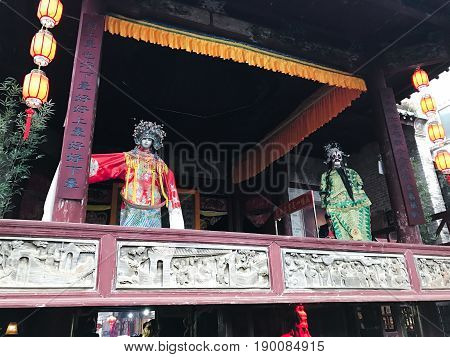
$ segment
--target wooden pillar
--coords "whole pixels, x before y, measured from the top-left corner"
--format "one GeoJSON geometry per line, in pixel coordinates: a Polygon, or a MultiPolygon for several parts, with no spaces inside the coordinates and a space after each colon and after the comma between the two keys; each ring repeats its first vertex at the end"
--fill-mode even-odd
{"type": "Polygon", "coordinates": [[[395,217],[397,232],[398,242],[407,243],[414,243],[418,244],[422,243],[418,230],[416,225],[424,223],[423,212],[411,163],[396,104],[394,93],[392,89],[387,87],[383,71],[379,69],[374,69],[369,78],[369,92],[371,95],[374,112],[374,119],[376,120],[378,140],[385,169],[385,175],[389,193],[391,205],[395,217]]]}
{"type": "Polygon", "coordinates": [[[83,223],[85,219],[87,199],[89,160],[91,153],[93,132],[94,128],[99,79],[99,73],[101,50],[105,20],[103,15],[99,15],[100,0],[83,0],[73,69],[71,86],[66,117],[63,144],[60,162],[55,202],[52,221],[83,223]]]}

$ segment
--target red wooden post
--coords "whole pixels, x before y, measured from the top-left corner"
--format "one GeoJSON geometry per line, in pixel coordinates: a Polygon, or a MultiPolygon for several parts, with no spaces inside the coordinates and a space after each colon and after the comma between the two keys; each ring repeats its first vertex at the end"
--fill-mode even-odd
{"type": "Polygon", "coordinates": [[[74,64],[71,87],[66,118],[63,144],[61,156],[55,203],[52,220],[63,222],[84,222],[87,200],[88,174],[96,110],[96,105],[98,90],[101,50],[104,27],[104,16],[98,14],[100,4],[99,0],[83,0],[74,64]]]}
{"type": "Polygon", "coordinates": [[[115,237],[111,234],[107,234],[102,237],[100,244],[100,254],[98,264],[98,290],[101,296],[104,297],[110,296],[112,291],[115,287],[113,286],[114,282],[114,278],[116,271],[117,262],[116,258],[117,246],[117,241],[115,237]]]}
{"type": "Polygon", "coordinates": [[[405,139],[396,105],[395,97],[392,89],[387,87],[383,71],[378,69],[372,72],[369,84],[369,90],[372,96],[374,110],[378,128],[378,133],[380,149],[385,167],[385,173],[392,209],[394,212],[396,221],[398,241],[404,243],[413,243],[418,244],[422,243],[418,230],[416,225],[424,223],[423,211],[405,139]]]}
{"type": "Polygon", "coordinates": [[[284,292],[284,280],[282,256],[282,252],[280,246],[274,242],[269,245],[270,274],[272,290],[275,294],[280,295],[284,292]]]}

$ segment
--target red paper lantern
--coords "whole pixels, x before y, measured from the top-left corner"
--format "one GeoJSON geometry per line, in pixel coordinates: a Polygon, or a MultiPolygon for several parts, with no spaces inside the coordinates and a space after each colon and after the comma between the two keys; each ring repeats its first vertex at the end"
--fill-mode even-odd
{"type": "Polygon", "coordinates": [[[428,124],[428,128],[427,129],[429,138],[433,143],[437,143],[443,141],[445,138],[445,131],[443,126],[440,122],[436,121],[433,121],[428,124]]]}
{"type": "Polygon", "coordinates": [[[19,334],[18,329],[18,323],[16,322],[10,322],[7,327],[5,334],[6,336],[10,336],[17,335],[19,334]]]}
{"type": "Polygon", "coordinates": [[[422,97],[420,104],[421,104],[421,108],[424,114],[425,114],[429,117],[434,115],[436,112],[437,107],[435,101],[431,95],[427,94],[422,97]]]}
{"type": "Polygon", "coordinates": [[[40,20],[42,25],[47,28],[52,28],[57,25],[60,21],[62,16],[63,8],[63,3],[59,0],[41,0],[39,4],[37,15],[40,20]]]}
{"type": "Polygon", "coordinates": [[[23,97],[28,107],[33,108],[38,108],[47,101],[49,92],[49,81],[45,74],[42,70],[37,69],[33,69],[30,73],[25,76],[23,87],[23,97]]]}
{"type": "Polygon", "coordinates": [[[435,157],[435,162],[437,169],[443,173],[444,174],[449,174],[450,172],[450,154],[446,149],[438,151],[435,157]]]}
{"type": "Polygon", "coordinates": [[[56,53],[56,49],[57,43],[50,31],[41,29],[32,39],[30,50],[30,53],[33,58],[35,63],[39,66],[47,66],[54,58],[56,53]]]}
{"type": "Polygon", "coordinates": [[[420,91],[422,89],[429,86],[429,79],[428,74],[424,70],[419,67],[415,70],[415,71],[412,77],[412,81],[415,88],[415,89],[420,91]]]}

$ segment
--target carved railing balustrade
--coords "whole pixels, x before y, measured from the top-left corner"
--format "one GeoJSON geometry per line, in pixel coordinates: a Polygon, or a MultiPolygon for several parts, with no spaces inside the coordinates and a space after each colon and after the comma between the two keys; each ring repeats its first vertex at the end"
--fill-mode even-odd
{"type": "Polygon", "coordinates": [[[257,303],[336,302],[450,300],[450,247],[368,242],[351,242],[322,239],[206,231],[132,228],[112,226],[8,220],[0,220],[0,307],[73,306],[128,306],[137,305],[257,303]]]}

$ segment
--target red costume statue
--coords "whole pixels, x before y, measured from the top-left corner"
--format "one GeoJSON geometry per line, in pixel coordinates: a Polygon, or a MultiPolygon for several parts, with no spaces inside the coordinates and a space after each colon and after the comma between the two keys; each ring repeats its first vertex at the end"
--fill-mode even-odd
{"type": "Polygon", "coordinates": [[[295,312],[298,318],[299,322],[295,324],[295,329],[293,329],[287,333],[282,335],[281,337],[311,337],[310,333],[309,332],[307,318],[307,314],[305,310],[303,305],[300,304],[295,306],[295,312]]]}
{"type": "MultiPolygon", "coordinates": [[[[89,175],[89,184],[114,179],[120,179],[125,182],[121,193],[123,203],[120,214],[120,225],[127,226],[154,228],[161,228],[161,207],[166,205],[169,212],[170,228],[184,229],[184,222],[180,203],[173,173],[158,155],[158,150],[162,148],[165,135],[161,125],[151,122],[141,121],[135,128],[133,136],[136,146],[132,151],[108,154],[92,154],[89,175]]],[[[46,199],[43,220],[50,221],[52,217],[52,213],[55,199],[56,185],[59,168],[58,168],[46,199]]]]}
{"type": "Polygon", "coordinates": [[[165,133],[159,124],[141,121],[135,128],[134,135],[136,146],[132,151],[109,154],[92,154],[91,159],[89,183],[93,183],[117,178],[123,180],[124,184],[121,194],[123,202],[120,217],[120,225],[124,226],[147,227],[157,228],[161,227],[161,207],[165,205],[168,207],[170,224],[171,228],[179,228],[184,229],[184,223],[182,215],[181,206],[176,187],[174,175],[157,153],[162,146],[165,133]]]}

